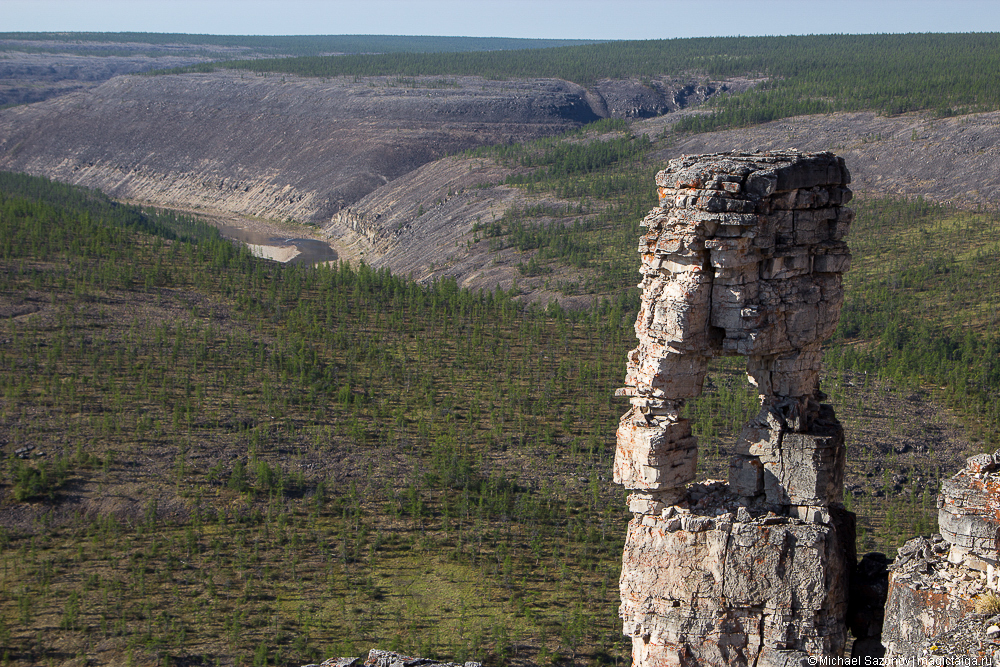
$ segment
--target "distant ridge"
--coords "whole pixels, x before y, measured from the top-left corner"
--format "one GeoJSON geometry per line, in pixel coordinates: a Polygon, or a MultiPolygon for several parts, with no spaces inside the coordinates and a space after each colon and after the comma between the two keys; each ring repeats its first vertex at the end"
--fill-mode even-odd
{"type": "Polygon", "coordinates": [[[605,79],[630,79],[647,83],[661,76],[721,80],[735,77],[768,78],[767,84],[737,96],[719,98],[711,114],[688,118],[676,128],[686,132],[746,126],[804,114],[870,110],[889,115],[928,109],[941,117],[1000,109],[1000,92],[996,72],[1000,71],[1000,33],[931,33],[898,35],[830,35],[700,38],[609,42],[565,48],[484,53],[392,53],[330,57],[277,58],[226,62],[224,67],[316,77],[352,76],[480,76],[491,79],[536,78],[560,78],[588,88],[605,79]]]}
{"type": "Polygon", "coordinates": [[[573,46],[599,43],[605,40],[540,39],[489,37],[443,36],[357,35],[289,35],[285,36],[241,35],[217,35],[173,33],[115,32],[2,32],[0,36],[0,50],[34,51],[39,49],[93,52],[97,45],[129,43],[155,46],[172,45],[183,45],[194,48],[207,46],[229,48],[239,48],[270,55],[303,56],[330,54],[416,53],[517,50],[573,46]],[[9,42],[32,42],[20,45],[9,42]]]}

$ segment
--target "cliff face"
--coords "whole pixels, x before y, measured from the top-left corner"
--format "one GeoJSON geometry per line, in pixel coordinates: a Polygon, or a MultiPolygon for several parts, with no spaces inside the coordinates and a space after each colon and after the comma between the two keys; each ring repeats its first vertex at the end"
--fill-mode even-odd
{"type": "Polygon", "coordinates": [[[444,88],[401,88],[389,78],[356,82],[245,76],[235,72],[151,77],[117,77],[92,90],[0,112],[0,168],[45,175],[63,181],[99,188],[114,196],[186,207],[199,206],[246,215],[326,221],[338,210],[389,181],[445,154],[482,144],[508,143],[560,132],[597,118],[579,86],[556,80],[502,82],[468,79],[444,88]]]}
{"type": "Polygon", "coordinates": [[[444,155],[479,145],[511,143],[554,134],[603,117],[647,117],[705,99],[718,89],[663,82],[651,87],[628,81],[602,82],[589,91],[573,83],[555,79],[492,81],[476,77],[399,79],[395,77],[314,79],[219,72],[208,74],[116,77],[93,89],[0,112],[0,168],[32,173],[103,190],[114,196],[178,207],[200,207],[243,215],[322,222],[384,184],[444,155]]]}

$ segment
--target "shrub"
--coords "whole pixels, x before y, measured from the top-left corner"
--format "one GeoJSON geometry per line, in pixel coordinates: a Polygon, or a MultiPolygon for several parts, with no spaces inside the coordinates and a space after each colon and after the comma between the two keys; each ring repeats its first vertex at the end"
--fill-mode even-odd
{"type": "Polygon", "coordinates": [[[974,606],[976,613],[992,616],[1000,614],[1000,595],[992,591],[988,591],[977,596],[974,601],[974,606]]]}

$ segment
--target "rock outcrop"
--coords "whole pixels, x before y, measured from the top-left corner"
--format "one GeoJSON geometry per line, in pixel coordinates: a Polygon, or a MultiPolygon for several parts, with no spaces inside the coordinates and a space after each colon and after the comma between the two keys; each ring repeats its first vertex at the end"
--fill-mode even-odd
{"type": "Polygon", "coordinates": [[[911,540],[899,549],[896,561],[891,567],[883,637],[887,659],[916,661],[927,665],[938,664],[938,657],[960,655],[980,659],[1000,659],[1000,626],[993,634],[986,631],[991,625],[987,620],[1000,611],[998,556],[1000,537],[1000,452],[969,457],[965,468],[943,483],[938,500],[938,522],[941,533],[929,539],[921,537],[911,540]]]}
{"type": "Polygon", "coordinates": [[[916,660],[930,644],[929,640],[940,633],[949,631],[963,618],[974,610],[972,599],[982,588],[981,576],[948,561],[949,544],[938,535],[931,538],[920,537],[909,541],[898,550],[896,561],[890,567],[889,593],[885,611],[886,621],[882,639],[886,649],[886,657],[896,660],[916,660]]]}
{"type": "Polygon", "coordinates": [[[621,581],[623,630],[633,638],[633,663],[644,667],[673,664],[793,665],[810,655],[840,655],[845,646],[850,571],[855,567],[854,516],[841,507],[845,454],[843,432],[819,387],[821,343],[836,327],[843,296],[841,275],[851,264],[845,240],[851,221],[849,174],[842,160],[829,153],[786,152],[730,153],[678,158],[656,177],[661,204],[641,222],[649,231],[640,239],[642,305],[635,325],[639,346],[628,355],[626,387],[617,394],[630,397],[632,407],[620,420],[614,479],[633,491],[628,502],[633,515],[626,540],[621,581]],[[709,357],[736,354],[748,357],[748,375],[759,391],[762,409],[739,436],[740,454],[731,462],[729,482],[690,487],[697,468],[697,442],[681,412],[685,401],[700,395],[709,357]]]}
{"type": "Polygon", "coordinates": [[[318,665],[314,664],[302,666],[306,667],[482,667],[482,663],[476,662],[455,663],[449,662],[443,662],[427,658],[409,656],[394,652],[377,649],[371,649],[366,659],[362,662],[360,657],[343,657],[331,658],[318,665]]]}
{"type": "Polygon", "coordinates": [[[1000,455],[981,454],[969,458],[965,468],[942,484],[939,500],[939,526],[943,539],[950,544],[949,561],[953,563],[964,563],[978,571],[986,573],[988,587],[995,591],[1000,589],[998,565],[998,552],[1000,548],[1000,455]]]}

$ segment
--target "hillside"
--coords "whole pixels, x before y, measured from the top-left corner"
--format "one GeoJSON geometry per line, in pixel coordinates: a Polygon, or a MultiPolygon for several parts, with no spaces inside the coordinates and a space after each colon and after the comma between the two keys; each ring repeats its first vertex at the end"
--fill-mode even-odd
{"type": "Polygon", "coordinates": [[[606,80],[638,79],[651,88],[661,76],[721,80],[748,76],[767,79],[768,83],[745,95],[719,99],[709,116],[689,118],[681,124],[687,132],[757,124],[776,119],[823,112],[873,110],[886,115],[925,110],[944,116],[1000,109],[1000,91],[997,87],[1000,33],[925,33],[921,34],[888,34],[719,37],[611,42],[551,49],[533,49],[488,53],[395,53],[330,57],[273,58],[223,63],[219,66],[253,71],[319,77],[395,75],[408,77],[426,75],[451,76],[479,75],[494,79],[556,77],[590,88],[606,80]]]}
{"type": "Polygon", "coordinates": [[[168,67],[178,67],[206,61],[205,56],[193,55],[164,54],[156,57],[143,54],[97,56],[73,54],[29,53],[13,51],[2,53],[5,44],[0,40],[0,108],[37,102],[70,93],[88,90],[115,76],[168,67]]]}
{"type": "Polygon", "coordinates": [[[55,35],[0,35],[21,48],[18,57],[43,57],[38,48],[78,49],[74,57],[91,57],[116,43],[148,58],[173,53],[213,59],[200,73],[120,77],[71,95],[0,111],[0,166],[100,189],[122,199],[208,214],[222,223],[280,235],[293,223],[310,225],[292,233],[329,242],[338,258],[367,262],[422,281],[448,276],[471,288],[518,287],[525,299],[579,306],[631,284],[631,270],[621,261],[628,234],[589,243],[591,263],[564,248],[561,261],[547,261],[534,242],[509,243],[496,237],[504,226],[555,227],[576,224],[610,230],[640,215],[654,203],[650,179],[658,164],[683,153],[780,148],[832,150],[849,160],[857,192],[874,196],[917,196],[969,206],[993,206],[990,196],[998,180],[996,111],[955,116],[964,109],[992,108],[990,60],[996,35],[830,36],[669,40],[545,48],[476,52],[484,44],[385,37],[382,55],[322,56],[323,49],[360,49],[366,42],[346,37],[245,39],[205,36],[83,36],[74,43],[55,35]],[[527,186],[535,170],[498,152],[462,155],[468,149],[493,145],[521,146],[522,153],[543,150],[528,144],[607,118],[636,121],[605,136],[602,129],[568,137],[565,143],[647,136],[653,145],[577,179],[605,179],[611,188],[527,186]],[[787,118],[743,128],[691,134],[690,128],[754,122],[815,109],[867,108],[883,111],[840,111],[787,118]],[[838,69],[822,66],[817,54],[836,54],[838,69]],[[432,45],[440,51],[465,49],[465,53],[419,53],[432,45]],[[298,58],[261,58],[271,53],[306,55],[298,58]],[[944,68],[962,76],[942,77],[944,68]],[[876,57],[882,68],[871,74],[876,57]]]}
{"type": "Polygon", "coordinates": [[[0,168],[50,176],[64,181],[99,188],[115,196],[173,206],[197,206],[236,214],[319,223],[378,187],[434,159],[475,146],[516,142],[563,132],[606,115],[661,111],[699,93],[679,84],[669,101],[659,94],[627,98],[628,82],[616,86],[604,97],[562,80],[490,81],[473,77],[408,79],[393,77],[330,80],[266,77],[235,73],[217,73],[150,77],[118,77],[92,90],[0,112],[0,168]]]}
{"type": "MultiPolygon", "coordinates": [[[[723,150],[763,150],[792,147],[804,151],[829,150],[843,156],[851,168],[853,190],[873,196],[895,195],[909,197],[921,196],[936,202],[950,202],[964,206],[993,208],[997,205],[993,195],[1000,183],[1000,111],[941,118],[929,114],[881,115],[869,112],[801,116],[745,128],[690,135],[677,135],[671,145],[651,158],[664,160],[685,153],[715,152],[723,150]]],[[[643,122],[641,131],[659,133],[663,120],[643,122]]]]}
{"type": "MultiPolygon", "coordinates": [[[[416,654],[517,665],[618,664],[627,659],[616,590],[627,512],[622,489],[609,481],[625,356],[635,339],[638,222],[656,201],[652,175],[678,154],[772,147],[835,151],[851,167],[857,216],[848,239],[853,254],[841,324],[825,348],[824,388],[846,430],[848,457],[845,504],[859,514],[859,549],[893,552],[907,537],[936,530],[935,494],[966,455],[1000,446],[1000,217],[990,196],[999,178],[1000,111],[958,115],[838,111],[701,134],[677,130],[775,85],[762,70],[717,77],[631,76],[581,85],[556,78],[491,79],[463,74],[354,74],[328,78],[238,70],[115,77],[88,89],[0,111],[0,167],[51,176],[57,182],[0,172],[0,627],[0,657],[11,664],[299,664],[376,645],[416,654]],[[207,218],[269,235],[325,237],[347,263],[311,267],[258,260],[204,223],[207,218]]],[[[726,477],[735,434],[758,407],[739,358],[714,362],[702,397],[685,407],[699,439],[699,479],[726,477]]]]}
{"type": "Polygon", "coordinates": [[[114,76],[223,62],[235,59],[251,60],[268,57],[309,56],[352,53],[449,52],[547,48],[585,43],[590,40],[554,40],[536,39],[383,36],[363,35],[249,36],[173,34],[161,33],[7,33],[0,33],[0,107],[31,103],[94,87],[114,76]]]}
{"type": "MultiPolygon", "coordinates": [[[[699,112],[688,110],[714,92],[743,90],[754,82],[738,79],[701,88],[662,81],[658,93],[635,82],[607,82],[590,90],[559,80],[505,81],[443,77],[350,79],[282,78],[218,72],[154,77],[121,77],[84,92],[0,112],[0,166],[101,189],[120,198],[209,213],[231,219],[292,220],[321,225],[341,258],[366,261],[421,280],[448,275],[471,287],[511,286],[525,255],[488,253],[488,244],[474,243],[473,225],[501,218],[510,207],[577,206],[579,198],[540,197],[499,184],[518,170],[488,157],[474,160],[442,156],[477,146],[521,142],[570,130],[596,118],[668,114],[635,122],[630,132],[656,140],[643,161],[650,175],[657,164],[681,154],[735,149],[798,148],[802,150],[833,150],[848,159],[859,193],[916,196],[974,206],[992,206],[990,194],[1000,181],[997,112],[940,119],[918,114],[888,117],[866,112],[804,116],[741,129],[691,135],[671,133],[672,125],[699,112]]],[[[539,281],[521,280],[520,287],[544,302],[551,298],[577,301],[539,281]]],[[[573,282],[580,276],[571,271],[558,279],[573,282]]]]}
{"type": "MultiPolygon", "coordinates": [[[[610,286],[598,287],[588,298],[544,288],[560,279],[573,282],[585,280],[586,273],[552,265],[559,274],[532,278],[516,268],[534,256],[532,252],[492,251],[484,234],[474,234],[473,227],[500,219],[509,211],[541,206],[568,210],[564,215],[534,217],[532,224],[564,224],[575,219],[596,218],[576,213],[582,196],[562,197],[542,186],[535,192],[502,183],[512,175],[527,170],[491,157],[455,157],[427,164],[376,189],[335,216],[325,228],[327,235],[352,247],[344,257],[362,257],[371,264],[423,280],[448,276],[471,288],[511,287],[515,279],[524,295],[546,303],[552,297],[567,303],[587,303],[594,294],[609,293],[610,286]]],[[[623,178],[635,179],[637,189],[646,191],[630,214],[640,215],[655,204],[652,179],[658,165],[683,154],[794,148],[804,151],[830,150],[844,157],[851,168],[854,191],[867,197],[914,197],[971,208],[995,208],[992,192],[1000,186],[1000,113],[994,112],[942,119],[916,114],[888,117],[866,112],[797,117],[746,128],[691,135],[670,133],[670,127],[685,114],[672,114],[633,123],[628,133],[657,140],[638,162],[615,165],[623,178]]],[[[586,196],[596,210],[615,201],[612,197],[586,196]]],[[[619,250],[628,253],[629,240],[619,250]]]]}
{"type": "Polygon", "coordinates": [[[0,580],[0,650],[13,663],[32,664],[83,653],[100,665],[175,659],[196,664],[245,664],[260,650],[279,664],[344,651],[368,641],[458,656],[609,655],[620,642],[613,613],[622,503],[607,479],[610,431],[618,408],[610,399],[631,328],[619,303],[584,317],[520,311],[506,293],[472,294],[447,281],[428,288],[383,273],[337,266],[312,270],[257,260],[190,219],[141,213],[95,195],[16,176],[0,175],[0,442],[4,449],[0,547],[7,566],[0,580]],[[572,365],[559,357],[569,346],[585,351],[572,365]]]}

